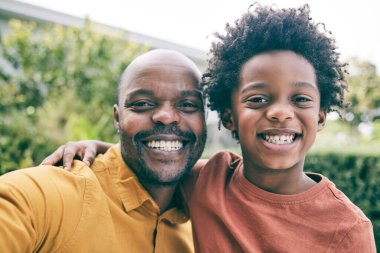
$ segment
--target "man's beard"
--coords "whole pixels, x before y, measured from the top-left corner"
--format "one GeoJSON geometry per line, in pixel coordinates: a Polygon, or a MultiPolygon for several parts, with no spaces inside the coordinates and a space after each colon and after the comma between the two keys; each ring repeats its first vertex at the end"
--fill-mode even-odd
{"type": "MultiPolygon", "coordinates": [[[[207,136],[206,129],[202,132],[198,139],[192,131],[182,131],[175,125],[171,125],[167,126],[163,125],[156,125],[152,130],[139,132],[132,137],[121,131],[120,135],[121,151],[124,162],[132,169],[140,181],[157,186],[169,186],[174,185],[182,178],[189,173],[203,152],[207,136]],[[148,166],[144,158],[143,144],[141,140],[150,136],[158,135],[161,134],[165,134],[174,135],[185,138],[188,152],[187,158],[184,164],[184,168],[179,168],[167,178],[162,174],[163,172],[155,169],[148,166]]],[[[169,166],[172,161],[167,159],[166,160],[164,154],[160,162],[169,166]]]]}

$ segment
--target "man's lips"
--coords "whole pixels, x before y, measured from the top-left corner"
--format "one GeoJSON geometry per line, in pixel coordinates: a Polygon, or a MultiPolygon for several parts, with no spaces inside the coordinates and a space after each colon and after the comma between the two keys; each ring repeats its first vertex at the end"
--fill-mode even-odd
{"type": "Polygon", "coordinates": [[[155,136],[150,136],[141,140],[145,147],[152,149],[163,151],[178,151],[182,149],[189,141],[188,139],[180,136],[174,135],[153,135],[155,136]]]}

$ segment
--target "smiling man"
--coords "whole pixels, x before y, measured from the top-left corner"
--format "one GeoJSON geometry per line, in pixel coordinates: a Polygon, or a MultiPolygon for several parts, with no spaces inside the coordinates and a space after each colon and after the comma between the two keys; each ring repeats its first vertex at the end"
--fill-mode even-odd
{"type": "Polygon", "coordinates": [[[176,188],[179,180],[191,169],[202,153],[206,137],[203,100],[199,84],[201,74],[193,62],[179,53],[168,50],[153,50],[137,58],[127,67],[120,80],[117,94],[118,100],[114,107],[114,124],[120,135],[120,145],[115,145],[106,153],[96,158],[91,168],[84,163],[76,161],[71,172],[49,166],[43,166],[15,171],[0,177],[0,252],[186,252],[193,252],[193,245],[190,224],[179,199],[176,195],[176,188]]]}

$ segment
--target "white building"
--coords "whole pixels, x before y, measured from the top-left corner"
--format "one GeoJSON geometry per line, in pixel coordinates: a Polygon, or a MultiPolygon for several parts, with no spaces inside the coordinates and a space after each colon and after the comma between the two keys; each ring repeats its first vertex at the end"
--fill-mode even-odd
{"type": "MultiPolygon", "coordinates": [[[[57,23],[66,26],[79,28],[84,26],[85,19],[48,9],[22,2],[11,0],[0,0],[0,29],[6,29],[8,20],[14,18],[28,21],[29,20],[35,21],[39,23],[57,23]]],[[[132,31],[127,31],[129,40],[155,48],[164,48],[178,51],[190,57],[198,66],[202,70],[204,70],[206,63],[206,52],[196,49],[160,39],[132,31]]],[[[111,35],[116,34],[120,34],[120,28],[118,28],[106,25],[100,23],[92,22],[93,27],[95,31],[101,31],[111,35]]]]}

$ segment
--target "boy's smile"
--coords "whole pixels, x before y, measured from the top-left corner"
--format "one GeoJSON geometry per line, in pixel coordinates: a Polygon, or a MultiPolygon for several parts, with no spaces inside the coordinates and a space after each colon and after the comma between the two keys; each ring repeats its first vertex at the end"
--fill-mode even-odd
{"type": "Polygon", "coordinates": [[[244,166],[259,169],[286,169],[298,167],[302,170],[305,155],[314,142],[317,132],[323,128],[325,120],[325,112],[320,109],[320,93],[316,81],[316,75],[313,66],[304,58],[290,51],[272,51],[257,55],[248,60],[243,66],[240,73],[240,84],[232,93],[232,108],[225,113],[223,122],[226,127],[233,131],[237,131],[241,145],[244,162],[244,166]]]}

